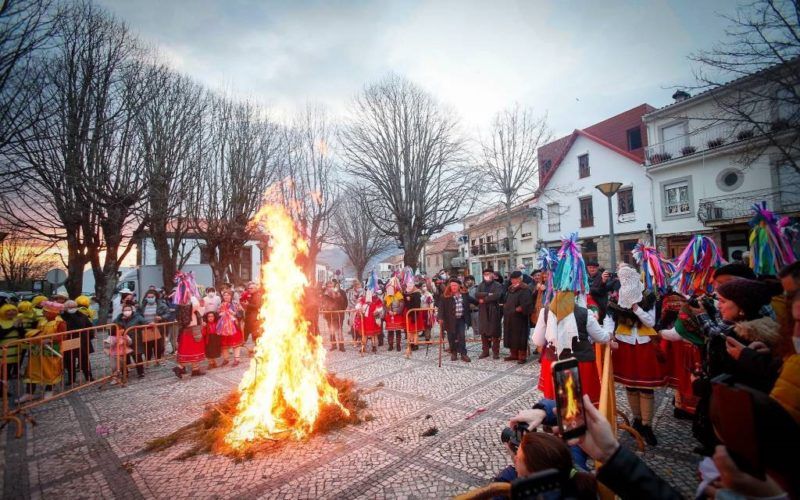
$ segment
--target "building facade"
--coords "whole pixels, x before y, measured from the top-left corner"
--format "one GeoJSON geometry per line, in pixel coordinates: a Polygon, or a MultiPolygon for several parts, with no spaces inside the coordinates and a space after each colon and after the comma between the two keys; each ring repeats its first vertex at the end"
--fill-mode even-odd
{"type": "MultiPolygon", "coordinates": [[[[747,125],[737,122],[718,105],[722,95],[739,91],[742,85],[764,85],[747,79],[743,79],[693,97],[681,92],[675,93],[676,102],[645,115],[644,120],[651,142],[647,149],[645,168],[652,181],[652,196],[656,206],[654,227],[660,249],[669,257],[676,257],[695,234],[707,234],[715,239],[727,260],[735,259],[748,248],[749,221],[752,216],[751,205],[765,201],[770,209],[783,215],[796,216],[800,214],[800,174],[786,162],[786,158],[777,147],[769,145],[764,135],[747,125]]],[[[796,116],[798,111],[766,105],[759,111],[765,124],[775,124],[785,119],[788,113],[796,116]]],[[[781,133],[773,134],[774,128],[770,132],[773,139],[781,140],[781,133]]],[[[787,130],[784,136],[793,137],[797,134],[787,130]]],[[[770,93],[770,88],[764,88],[762,93],[770,93]]]]}
{"type": "Polygon", "coordinates": [[[451,274],[458,274],[459,266],[454,266],[453,259],[459,257],[459,251],[458,234],[454,232],[448,232],[436,238],[431,239],[425,246],[423,253],[423,258],[424,272],[429,275],[437,273],[441,270],[444,270],[451,274]]]}
{"type": "Polygon", "coordinates": [[[562,237],[574,231],[578,232],[584,256],[588,260],[596,260],[605,268],[610,264],[610,252],[615,252],[618,262],[632,262],[631,252],[639,240],[650,240],[653,217],[656,208],[650,192],[650,181],[643,166],[644,152],[647,145],[647,133],[641,117],[654,109],[651,105],[643,104],[615,116],[542,146],[538,151],[540,183],[535,204],[541,214],[538,245],[558,249],[562,237]],[[611,199],[612,211],[616,241],[615,249],[610,248],[608,236],[610,232],[608,198],[595,187],[606,182],[618,182],[623,185],[611,199]]]}
{"type": "Polygon", "coordinates": [[[486,211],[466,217],[463,222],[464,226],[463,240],[467,241],[467,261],[469,272],[480,282],[483,268],[490,267],[504,276],[521,264],[525,265],[528,272],[532,272],[536,266],[537,241],[539,222],[538,211],[534,206],[534,201],[532,197],[512,208],[510,215],[513,237],[509,242],[507,235],[508,215],[504,207],[498,206],[486,211]],[[514,255],[512,260],[512,249],[514,255]]]}

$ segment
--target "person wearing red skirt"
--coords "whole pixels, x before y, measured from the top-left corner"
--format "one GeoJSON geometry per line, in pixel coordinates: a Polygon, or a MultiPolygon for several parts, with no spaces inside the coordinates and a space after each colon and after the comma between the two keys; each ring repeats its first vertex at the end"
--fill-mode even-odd
{"type": "Polygon", "coordinates": [[[199,302],[196,297],[192,296],[190,303],[178,305],[178,308],[186,308],[191,310],[191,321],[181,327],[178,335],[177,366],[172,370],[178,378],[182,378],[186,371],[186,364],[191,365],[191,376],[199,376],[204,374],[199,367],[199,363],[205,359],[205,344],[202,334],[201,320],[199,302]]]}
{"type": "Polygon", "coordinates": [[[613,332],[615,340],[612,344],[615,381],[625,386],[628,399],[634,418],[633,426],[650,446],[657,446],[657,440],[652,428],[654,401],[654,388],[663,386],[665,382],[664,368],[659,360],[660,355],[655,326],[655,295],[650,292],[643,294],[644,287],[638,271],[624,264],[619,270],[620,289],[618,302],[609,302],[605,326],[613,332]]]}
{"type": "Polygon", "coordinates": [[[366,347],[367,340],[372,342],[372,353],[376,352],[377,348],[375,343],[376,337],[381,334],[382,330],[381,321],[384,313],[383,302],[371,289],[368,289],[365,295],[359,298],[355,308],[354,328],[362,338],[362,349],[366,347]]]}
{"type": "Polygon", "coordinates": [[[418,334],[424,332],[426,327],[425,320],[425,311],[418,311],[408,312],[414,309],[420,309],[422,306],[422,293],[416,286],[413,279],[407,279],[405,285],[405,289],[403,293],[404,303],[404,328],[406,332],[409,346],[409,350],[417,350],[418,334]]]}
{"type": "Polygon", "coordinates": [[[547,308],[542,308],[538,316],[532,342],[541,350],[541,367],[538,387],[547,399],[555,399],[551,366],[555,361],[575,357],[578,361],[582,394],[588,395],[594,404],[599,404],[601,385],[595,362],[595,354],[594,343],[607,343],[610,339],[610,333],[600,325],[595,312],[575,303],[575,292],[559,291],[547,308]]]}
{"type": "Polygon", "coordinates": [[[698,399],[694,394],[691,377],[699,368],[701,361],[699,349],[691,343],[680,336],[674,328],[680,309],[687,302],[683,296],[674,292],[670,292],[661,298],[661,316],[658,324],[661,347],[666,359],[665,368],[665,383],[675,389],[673,414],[677,418],[690,418],[695,412],[698,399]]]}
{"type": "Polygon", "coordinates": [[[241,347],[244,343],[244,336],[239,324],[239,319],[244,316],[244,310],[240,304],[233,302],[233,293],[229,290],[222,292],[222,301],[219,306],[217,311],[218,317],[216,328],[217,335],[221,337],[222,355],[222,366],[226,366],[229,362],[228,360],[229,352],[232,351],[234,360],[233,365],[234,367],[240,364],[239,360],[241,347]]]}

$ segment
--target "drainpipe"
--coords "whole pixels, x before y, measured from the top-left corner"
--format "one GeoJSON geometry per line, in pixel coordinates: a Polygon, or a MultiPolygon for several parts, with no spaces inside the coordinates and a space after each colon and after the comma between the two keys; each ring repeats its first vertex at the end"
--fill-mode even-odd
{"type": "Polygon", "coordinates": [[[652,221],[652,225],[651,236],[653,240],[651,243],[655,248],[658,248],[656,239],[657,231],[657,222],[655,206],[654,183],[653,179],[645,167],[645,174],[648,179],[650,183],[650,191],[651,193],[650,202],[652,221]]]}

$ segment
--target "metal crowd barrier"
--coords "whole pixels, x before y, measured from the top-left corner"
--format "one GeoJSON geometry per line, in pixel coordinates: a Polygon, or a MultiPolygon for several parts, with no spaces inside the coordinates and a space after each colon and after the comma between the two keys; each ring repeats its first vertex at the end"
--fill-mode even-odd
{"type": "Polygon", "coordinates": [[[123,332],[130,340],[130,347],[133,351],[127,355],[127,369],[123,373],[122,381],[126,384],[130,369],[143,370],[145,367],[160,363],[165,360],[174,358],[177,347],[173,339],[177,339],[178,327],[177,321],[170,321],[130,327],[123,332]],[[166,350],[166,344],[169,339],[173,353],[167,355],[166,350]]]}
{"type": "Polygon", "coordinates": [[[113,323],[88,328],[44,335],[36,335],[17,340],[4,342],[0,347],[0,383],[2,391],[2,428],[12,421],[16,426],[16,437],[22,437],[25,420],[35,424],[35,420],[28,413],[33,408],[66,396],[88,387],[122,382],[121,375],[124,371],[124,355],[117,355],[115,348],[118,339],[123,339],[121,330],[113,323]]]}

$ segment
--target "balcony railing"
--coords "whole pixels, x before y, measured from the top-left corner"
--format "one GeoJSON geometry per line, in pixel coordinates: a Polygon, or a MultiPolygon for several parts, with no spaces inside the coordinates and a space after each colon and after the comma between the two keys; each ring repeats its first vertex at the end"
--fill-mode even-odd
{"type": "Polygon", "coordinates": [[[704,199],[699,199],[698,219],[704,223],[711,223],[752,217],[751,205],[765,200],[768,208],[774,212],[783,214],[800,211],[800,187],[783,187],[778,189],[763,189],[704,199]]]}
{"type": "Polygon", "coordinates": [[[649,145],[646,149],[646,159],[647,165],[653,166],[676,159],[690,156],[694,154],[715,149],[723,146],[748,140],[755,136],[755,132],[751,129],[744,129],[729,123],[718,123],[696,129],[684,135],[659,143],[649,145]]]}
{"type": "Polygon", "coordinates": [[[548,231],[551,232],[557,232],[561,231],[561,227],[560,222],[551,223],[553,222],[549,223],[548,224],[548,231]]]}

